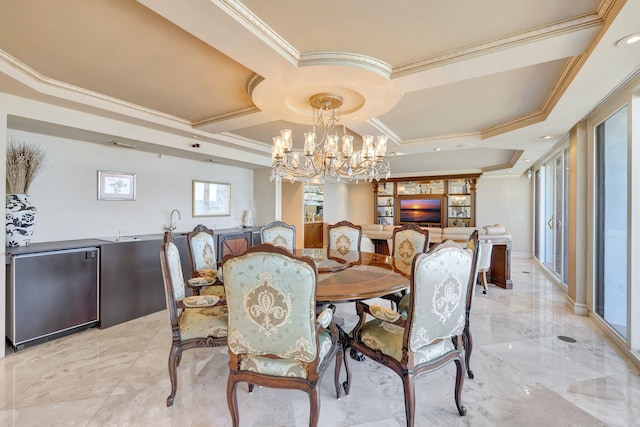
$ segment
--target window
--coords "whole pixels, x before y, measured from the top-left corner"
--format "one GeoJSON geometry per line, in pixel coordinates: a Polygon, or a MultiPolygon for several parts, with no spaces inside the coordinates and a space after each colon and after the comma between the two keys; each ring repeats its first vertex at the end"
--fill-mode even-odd
{"type": "Polygon", "coordinates": [[[627,191],[627,110],[626,105],[598,125],[595,130],[596,170],[596,271],[595,312],[623,338],[627,338],[627,308],[628,282],[627,273],[628,245],[627,214],[628,210],[627,191]]]}

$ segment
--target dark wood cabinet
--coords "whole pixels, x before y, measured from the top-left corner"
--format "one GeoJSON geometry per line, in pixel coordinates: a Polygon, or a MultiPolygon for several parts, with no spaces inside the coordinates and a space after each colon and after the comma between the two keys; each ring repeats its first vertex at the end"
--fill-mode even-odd
{"type": "MultiPolygon", "coordinates": [[[[106,328],[152,313],[165,309],[166,306],[164,288],[160,263],[160,250],[162,243],[162,237],[156,239],[142,240],[104,244],[101,251],[100,320],[100,328],[106,328]]],[[[186,241],[186,237],[174,235],[174,240],[179,250],[184,274],[190,271],[186,241]]]]}
{"type": "Polygon", "coordinates": [[[511,278],[511,242],[494,242],[493,245],[491,257],[491,262],[489,274],[489,282],[505,289],[512,289],[513,286],[511,278]]]}
{"type": "Polygon", "coordinates": [[[304,230],[304,248],[323,248],[323,235],[324,223],[320,222],[314,222],[312,223],[305,223],[304,230]]]}
{"type": "Polygon", "coordinates": [[[237,255],[242,253],[250,247],[252,242],[252,236],[250,232],[245,233],[241,232],[239,233],[235,233],[221,234],[217,236],[218,242],[218,257],[221,261],[226,255],[231,254],[237,255]]]}

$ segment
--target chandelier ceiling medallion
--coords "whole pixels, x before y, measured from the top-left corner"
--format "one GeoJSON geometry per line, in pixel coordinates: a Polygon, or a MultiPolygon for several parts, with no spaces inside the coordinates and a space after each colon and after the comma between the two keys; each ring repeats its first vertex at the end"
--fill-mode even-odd
{"type": "Polygon", "coordinates": [[[341,96],[328,93],[319,93],[310,97],[309,101],[313,111],[312,130],[304,134],[304,150],[293,150],[292,133],[291,129],[283,129],[280,136],[273,136],[271,181],[277,176],[283,178],[290,178],[293,182],[294,178],[322,178],[328,177],[337,178],[346,177],[351,179],[371,181],[390,176],[390,165],[386,158],[387,142],[388,137],[384,135],[377,136],[377,142],[372,135],[363,135],[363,144],[361,150],[354,150],[353,143],[353,136],[347,134],[344,125],[341,147],[336,124],[340,119],[340,108],[344,102],[341,96]],[[319,144],[316,140],[316,131],[317,127],[322,133],[319,144]]]}

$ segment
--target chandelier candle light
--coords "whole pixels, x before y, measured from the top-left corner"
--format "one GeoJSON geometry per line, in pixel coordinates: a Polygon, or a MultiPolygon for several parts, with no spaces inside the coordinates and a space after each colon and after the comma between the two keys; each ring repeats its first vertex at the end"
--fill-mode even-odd
{"type": "Polygon", "coordinates": [[[327,176],[339,179],[345,177],[358,180],[362,179],[368,181],[379,180],[381,176],[388,178],[390,174],[390,165],[386,158],[387,142],[388,137],[384,135],[378,136],[377,143],[371,135],[364,136],[362,149],[354,151],[352,135],[347,135],[343,125],[342,150],[339,146],[339,137],[337,133],[336,123],[340,120],[340,108],[343,103],[342,96],[326,93],[322,93],[311,96],[309,100],[313,111],[312,131],[305,133],[304,147],[303,151],[294,151],[293,146],[291,129],[283,129],[280,136],[273,136],[271,181],[277,176],[282,177],[289,177],[292,181],[296,178],[323,178],[327,176]],[[316,128],[321,128],[323,133],[319,144],[316,143],[316,128]]]}

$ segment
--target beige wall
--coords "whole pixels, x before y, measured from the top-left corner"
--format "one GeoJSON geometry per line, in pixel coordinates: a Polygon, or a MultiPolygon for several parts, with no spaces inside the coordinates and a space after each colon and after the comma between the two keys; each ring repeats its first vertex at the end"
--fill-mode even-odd
{"type": "Polygon", "coordinates": [[[485,225],[502,224],[512,234],[512,250],[515,255],[531,256],[532,250],[531,232],[532,216],[532,180],[526,182],[522,180],[520,176],[481,176],[478,181],[476,203],[476,224],[481,227],[485,225]]]}
{"type": "Polygon", "coordinates": [[[296,227],[296,248],[304,248],[304,235],[303,212],[303,186],[301,182],[291,182],[287,180],[282,182],[282,221],[296,227]]]}

